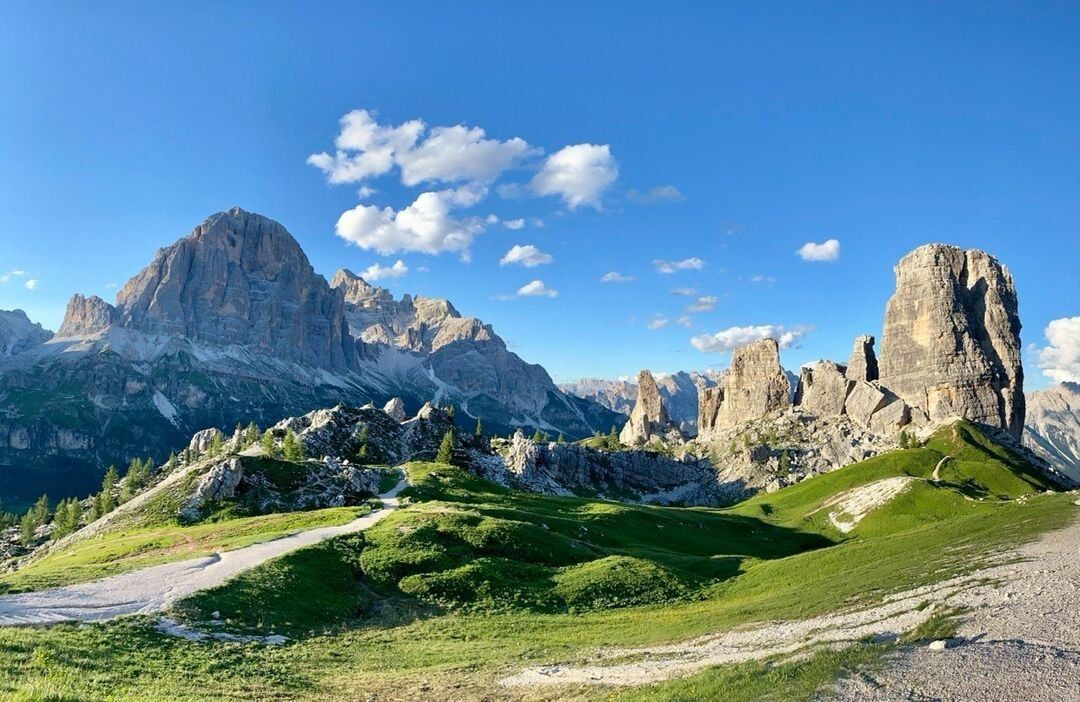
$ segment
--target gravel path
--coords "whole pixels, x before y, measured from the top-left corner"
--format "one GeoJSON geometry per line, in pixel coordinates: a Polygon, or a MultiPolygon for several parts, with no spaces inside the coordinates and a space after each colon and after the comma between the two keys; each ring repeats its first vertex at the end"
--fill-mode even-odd
{"type": "Polygon", "coordinates": [[[221,585],[230,578],[275,557],[312,545],[333,537],[365,530],[380,521],[401,505],[396,495],[408,485],[403,481],[379,497],[384,507],[343,525],[309,529],[276,539],[221,553],[146,568],[86,583],[35,592],[0,597],[0,626],[54,623],[64,621],[98,621],[129,614],[148,614],[166,609],[175,602],[196,592],[221,585]]]}
{"type": "Polygon", "coordinates": [[[868,636],[894,638],[924,622],[937,607],[968,607],[974,611],[961,628],[954,648],[935,652],[926,647],[904,648],[879,675],[848,678],[823,697],[832,700],[957,700],[1016,700],[1024,702],[1080,700],[1080,520],[1069,526],[1003,556],[1002,561],[1017,556],[1025,560],[983,569],[969,575],[890,596],[875,607],[800,620],[750,626],[674,644],[633,649],[613,648],[596,651],[587,665],[560,664],[527,668],[500,681],[503,686],[533,688],[567,684],[640,685],[691,674],[707,667],[797,653],[811,646],[845,646],[868,636]],[[935,606],[915,609],[926,601],[935,606]]]}
{"type": "Polygon", "coordinates": [[[999,581],[963,592],[950,599],[950,604],[972,608],[945,650],[931,650],[928,646],[902,648],[889,658],[883,669],[872,673],[855,675],[840,682],[824,699],[845,701],[953,701],[990,700],[1001,702],[1061,702],[1080,699],[1080,521],[1016,550],[1024,561],[985,570],[977,574],[999,581]]]}

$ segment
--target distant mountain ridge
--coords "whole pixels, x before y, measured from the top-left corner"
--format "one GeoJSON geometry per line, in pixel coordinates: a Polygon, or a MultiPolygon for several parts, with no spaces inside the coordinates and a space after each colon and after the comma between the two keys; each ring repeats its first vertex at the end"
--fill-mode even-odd
{"type": "Polygon", "coordinates": [[[234,208],[210,216],[187,236],[158,251],[152,262],[123,286],[114,306],[97,297],[73,296],[58,334],[49,338],[13,312],[0,319],[18,319],[18,323],[0,327],[0,345],[18,349],[0,358],[0,498],[16,493],[23,500],[55,485],[74,493],[92,487],[106,464],[149,453],[158,457],[183,444],[186,436],[209,425],[224,428],[254,420],[264,425],[338,403],[358,405],[401,397],[412,412],[428,401],[459,406],[458,421],[464,426],[480,418],[489,431],[508,432],[517,426],[581,438],[620,422],[618,415],[594,403],[561,393],[541,366],[526,364],[486,324],[460,315],[449,301],[406,296],[400,300],[346,271],[338,271],[332,285],[315,272],[300,246],[283,226],[263,216],[234,208]]]}
{"type": "Polygon", "coordinates": [[[1065,382],[1026,394],[1027,409],[1023,439],[1025,445],[1080,485],[1080,383],[1065,382]]]}

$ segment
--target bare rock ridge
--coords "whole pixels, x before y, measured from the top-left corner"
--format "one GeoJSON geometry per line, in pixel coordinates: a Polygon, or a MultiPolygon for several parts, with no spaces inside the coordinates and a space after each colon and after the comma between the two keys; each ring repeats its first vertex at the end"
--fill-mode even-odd
{"type": "Polygon", "coordinates": [[[1080,486],[1080,383],[1066,382],[1026,394],[1026,420],[1023,443],[1074,483],[1080,486]]]}
{"type": "MultiPolygon", "coordinates": [[[[670,420],[687,436],[697,435],[698,394],[701,389],[715,386],[720,374],[712,372],[681,371],[674,373],[661,373],[652,375],[670,420]]],[[[637,399],[638,387],[635,381],[624,379],[598,379],[584,378],[574,382],[560,384],[559,388],[566,393],[591,400],[613,411],[629,416],[637,399]]]]}
{"type": "Polygon", "coordinates": [[[647,443],[657,438],[662,439],[679,436],[679,431],[670,421],[654,378],[648,370],[639,371],[637,386],[637,399],[629,417],[620,434],[621,443],[631,446],[647,443]]]}
{"type": "Polygon", "coordinates": [[[157,252],[152,262],[123,286],[114,306],[97,297],[73,296],[59,334],[51,338],[19,315],[0,325],[0,403],[0,500],[86,492],[100,481],[101,467],[140,455],[165,456],[197,428],[255,422],[262,425],[342,402],[355,406],[401,398],[401,411],[414,411],[426,402],[458,406],[458,421],[471,428],[479,417],[490,431],[509,432],[520,426],[579,438],[621,423],[615,412],[560,391],[542,367],[524,362],[483,321],[462,315],[446,300],[406,296],[399,299],[343,270],[331,285],[315,271],[296,240],[278,222],[236,207],[209,217],[188,235],[157,252]]]}
{"type": "Polygon", "coordinates": [[[706,389],[700,394],[698,426],[699,437],[704,437],[717,430],[733,426],[787,407],[790,403],[789,382],[779,360],[779,346],[775,339],[763,339],[733,350],[730,370],[722,378],[716,387],[706,389]]]}
{"type": "Polygon", "coordinates": [[[1025,414],[1016,289],[1010,272],[986,252],[932,243],[912,251],[896,265],[896,290],[886,307],[880,363],[880,383],[904,400],[916,414],[916,421],[924,418],[932,422],[956,416],[1005,430],[1020,438],[1025,414]]]}
{"type": "Polygon", "coordinates": [[[12,356],[44,343],[52,336],[51,332],[44,329],[38,324],[33,323],[22,309],[17,309],[10,311],[0,310],[0,357],[12,356]]]}

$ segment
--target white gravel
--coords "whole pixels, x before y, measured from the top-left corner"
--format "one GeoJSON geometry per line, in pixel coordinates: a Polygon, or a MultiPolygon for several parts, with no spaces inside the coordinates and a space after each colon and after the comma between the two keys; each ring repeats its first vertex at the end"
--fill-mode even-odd
{"type": "Polygon", "coordinates": [[[969,575],[887,597],[881,604],[867,609],[825,615],[806,620],[755,625],[674,644],[633,649],[614,648],[595,651],[588,665],[560,664],[527,668],[500,681],[503,686],[533,688],[565,684],[640,685],[691,674],[707,667],[798,653],[814,646],[846,646],[868,636],[894,638],[923,622],[939,607],[969,607],[975,611],[962,626],[959,640],[951,641],[945,650],[932,651],[926,646],[904,649],[881,676],[858,676],[845,681],[823,699],[860,700],[1015,700],[1025,702],[1080,700],[1080,520],[1002,557],[1002,562],[1025,559],[984,569],[969,575]],[[915,609],[926,601],[934,606],[915,609]]]}
{"type": "Polygon", "coordinates": [[[981,700],[1000,702],[1063,702],[1080,700],[1080,520],[1016,551],[1023,561],[991,568],[976,574],[997,581],[960,593],[950,599],[950,605],[972,608],[944,650],[933,650],[928,646],[900,648],[879,671],[850,676],[821,698],[830,700],[861,701],[939,700],[946,702],[981,700]]]}
{"type": "Polygon", "coordinates": [[[66,621],[98,621],[124,615],[147,614],[164,610],[177,601],[198,591],[219,586],[235,575],[251,569],[268,560],[331,538],[364,530],[374,525],[400,506],[397,494],[408,485],[403,481],[379,497],[384,507],[344,525],[314,528],[234,550],[138,570],[90,582],[35,592],[0,597],[0,626],[42,624],[66,621]]]}

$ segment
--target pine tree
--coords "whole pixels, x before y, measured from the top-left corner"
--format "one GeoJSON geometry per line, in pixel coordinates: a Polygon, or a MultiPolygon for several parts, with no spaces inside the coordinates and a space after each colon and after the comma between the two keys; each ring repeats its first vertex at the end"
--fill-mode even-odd
{"type": "Polygon", "coordinates": [[[455,408],[453,404],[448,404],[444,410],[446,415],[449,419],[453,420],[455,416],[455,408]]]}
{"type": "Polygon", "coordinates": [[[273,435],[270,429],[267,429],[264,433],[261,440],[261,446],[265,455],[272,457],[276,455],[275,443],[273,435]]]}
{"type": "Polygon", "coordinates": [[[613,424],[609,433],[609,439],[617,443],[619,439],[619,434],[616,427],[613,424]]]}
{"type": "Polygon", "coordinates": [[[48,496],[43,494],[34,504],[31,509],[39,525],[47,522],[49,512],[49,503],[48,496]]]}
{"type": "Polygon", "coordinates": [[[249,446],[255,443],[259,437],[259,432],[257,427],[254,422],[250,422],[244,431],[244,443],[249,446]]]}
{"type": "Polygon", "coordinates": [[[220,454],[223,446],[222,435],[220,431],[215,430],[213,434],[208,452],[209,456],[216,456],[220,454]]]}
{"type": "Polygon", "coordinates": [[[455,442],[453,430],[448,430],[444,436],[440,445],[436,458],[436,463],[452,464],[455,442]]]}
{"type": "Polygon", "coordinates": [[[560,444],[564,444],[565,442],[565,438],[562,432],[560,432],[557,439],[557,443],[560,444]]]}
{"type": "Polygon", "coordinates": [[[539,430],[536,430],[531,440],[535,443],[543,443],[545,438],[543,433],[539,430]]]}
{"type": "Polygon", "coordinates": [[[483,429],[482,420],[478,417],[474,433],[475,439],[483,439],[483,429]]]}
{"type": "Polygon", "coordinates": [[[906,449],[911,447],[911,443],[908,435],[906,431],[901,431],[899,435],[899,447],[902,449],[906,449]]]}
{"type": "Polygon", "coordinates": [[[164,471],[166,474],[170,473],[176,469],[177,465],[177,457],[175,452],[171,452],[166,462],[164,467],[164,471]]]}
{"type": "Polygon", "coordinates": [[[105,512],[103,502],[103,496],[100,492],[93,496],[92,510],[91,515],[92,520],[96,520],[105,515],[105,512]]]}
{"type": "Polygon", "coordinates": [[[37,528],[46,523],[49,511],[47,494],[42,496],[24,515],[20,522],[20,541],[24,546],[28,545],[33,541],[37,528]]]}
{"type": "Polygon", "coordinates": [[[115,498],[113,496],[113,490],[116,484],[119,480],[119,475],[115,466],[109,466],[102,480],[101,503],[102,515],[109,513],[117,506],[115,498]]]}
{"type": "Polygon", "coordinates": [[[282,443],[282,451],[284,459],[291,462],[299,462],[303,460],[304,456],[302,444],[298,440],[295,434],[291,430],[287,430],[282,443]]]}

